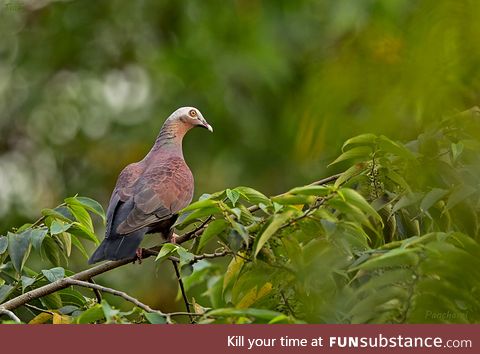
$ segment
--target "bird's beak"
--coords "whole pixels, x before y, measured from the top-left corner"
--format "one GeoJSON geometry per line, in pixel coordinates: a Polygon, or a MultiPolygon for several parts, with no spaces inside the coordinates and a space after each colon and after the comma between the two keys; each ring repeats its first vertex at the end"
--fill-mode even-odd
{"type": "Polygon", "coordinates": [[[213,132],[213,129],[211,125],[210,125],[206,122],[204,122],[203,125],[203,127],[210,131],[211,132],[213,132]]]}

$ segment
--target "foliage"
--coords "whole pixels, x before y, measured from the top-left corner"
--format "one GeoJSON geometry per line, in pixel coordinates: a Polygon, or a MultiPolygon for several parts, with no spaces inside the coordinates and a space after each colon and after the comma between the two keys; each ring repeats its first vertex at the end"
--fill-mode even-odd
{"type": "MultiPolygon", "coordinates": [[[[176,228],[192,236],[193,242],[163,245],[156,258],[157,264],[173,258],[179,263],[185,286],[199,323],[475,323],[480,321],[480,302],[479,185],[480,153],[478,108],[445,119],[406,144],[393,141],[383,135],[365,134],[346,140],[341,154],[332,164],[340,164],[345,170],[332,183],[301,186],[271,198],[249,187],[238,187],[203,196],[181,212],[176,228]]],[[[1,275],[0,303],[29,290],[73,274],[60,266],[67,265],[73,246],[86,256],[82,241],[97,242],[88,211],[105,218],[101,207],[89,198],[73,197],[57,208],[43,210],[41,220],[25,225],[0,238],[1,275]],[[29,258],[36,253],[52,264],[53,268],[36,271],[28,267],[29,258]]],[[[17,313],[23,321],[33,323],[116,323],[137,322],[164,323],[168,318],[157,313],[149,313],[136,308],[126,312],[114,308],[105,299],[100,303],[71,287],[31,302],[36,308],[19,308],[17,313]]]]}

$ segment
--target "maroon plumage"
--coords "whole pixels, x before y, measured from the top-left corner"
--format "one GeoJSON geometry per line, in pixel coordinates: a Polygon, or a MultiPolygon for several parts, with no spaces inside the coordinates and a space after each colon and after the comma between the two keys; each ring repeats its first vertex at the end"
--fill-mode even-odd
{"type": "Polygon", "coordinates": [[[120,174],[112,194],[107,211],[107,222],[105,239],[90,258],[88,263],[94,263],[104,260],[114,260],[133,257],[145,234],[159,232],[165,237],[170,238],[172,231],[172,227],[177,217],[177,213],[191,202],[193,196],[194,182],[192,174],[183,157],[182,144],[183,137],[192,127],[200,126],[212,131],[211,127],[196,108],[188,107],[183,107],[174,112],[165,122],[152,148],[143,160],[128,165],[120,174]]]}

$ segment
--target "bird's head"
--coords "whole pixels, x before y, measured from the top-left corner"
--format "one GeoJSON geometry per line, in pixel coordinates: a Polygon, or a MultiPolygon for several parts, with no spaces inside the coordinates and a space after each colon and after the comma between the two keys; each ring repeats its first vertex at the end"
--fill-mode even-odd
{"type": "Polygon", "coordinates": [[[185,123],[190,129],[197,126],[202,127],[213,133],[213,128],[208,123],[203,116],[199,110],[193,107],[181,107],[174,112],[169,118],[169,120],[185,123]]]}

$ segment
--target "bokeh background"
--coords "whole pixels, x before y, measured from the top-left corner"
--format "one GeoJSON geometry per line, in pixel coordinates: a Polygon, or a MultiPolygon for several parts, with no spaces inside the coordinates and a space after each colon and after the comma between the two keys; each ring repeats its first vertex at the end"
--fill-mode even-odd
{"type": "MultiPolygon", "coordinates": [[[[92,197],[106,206],[117,175],[125,165],[142,158],[150,148],[165,118],[178,107],[189,105],[199,108],[215,130],[214,135],[200,129],[190,132],[184,143],[185,156],[196,178],[196,196],[237,185],[247,185],[271,195],[337,172],[326,167],[339,152],[342,142],[349,137],[366,132],[381,133],[402,141],[415,137],[431,122],[479,104],[480,94],[480,3],[475,0],[325,0],[309,1],[305,0],[131,1],[110,0],[98,1],[0,0],[0,233],[38,217],[41,208],[57,206],[65,197],[77,194],[92,197]]],[[[140,267],[126,267],[104,275],[100,281],[125,290],[157,308],[181,307],[174,299],[177,291],[171,267],[156,269],[150,260],[140,267]]],[[[86,260],[76,256],[69,268],[86,268],[86,260]]],[[[97,230],[101,238],[103,231],[99,223],[97,230]]]]}

